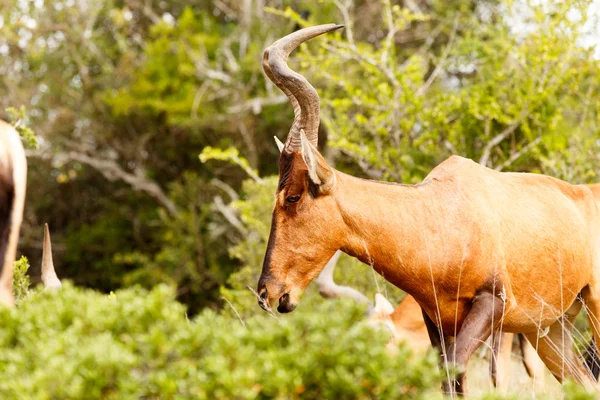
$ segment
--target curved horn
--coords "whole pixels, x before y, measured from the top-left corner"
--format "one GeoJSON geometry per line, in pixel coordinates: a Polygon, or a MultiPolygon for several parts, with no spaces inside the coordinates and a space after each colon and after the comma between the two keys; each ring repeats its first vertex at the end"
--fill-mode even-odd
{"type": "Polygon", "coordinates": [[[370,314],[373,310],[373,306],[367,297],[362,293],[354,288],[337,284],[334,280],[333,276],[335,268],[342,252],[338,250],[332,257],[321,272],[319,276],[314,280],[318,287],[320,295],[325,298],[340,297],[348,297],[359,303],[367,304],[368,309],[366,313],[370,314]]]}
{"type": "Polygon", "coordinates": [[[42,256],[41,277],[43,284],[45,288],[56,289],[62,287],[62,285],[56,274],[53,262],[52,255],[52,251],[50,234],[48,225],[46,222],[44,229],[44,233],[43,252],[42,256]]]}
{"type": "Polygon", "coordinates": [[[300,129],[304,130],[308,139],[316,148],[318,143],[319,111],[319,97],[317,92],[314,88],[304,77],[287,66],[287,59],[290,53],[302,43],[320,35],[344,27],[343,25],[325,24],[299,30],[280,39],[265,49],[263,56],[263,68],[266,74],[288,97],[294,108],[294,120],[286,141],[286,149],[291,152],[300,149],[300,129]]]}

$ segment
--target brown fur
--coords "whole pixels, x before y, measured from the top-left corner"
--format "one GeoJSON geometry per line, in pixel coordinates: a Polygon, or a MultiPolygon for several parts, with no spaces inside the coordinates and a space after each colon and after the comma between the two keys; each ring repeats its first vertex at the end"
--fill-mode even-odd
{"type": "MultiPolygon", "coordinates": [[[[430,348],[430,343],[425,323],[422,317],[421,308],[412,296],[407,295],[394,311],[389,315],[377,310],[370,319],[390,323],[393,328],[393,337],[389,345],[395,345],[400,341],[406,341],[416,352],[423,352],[430,348]]],[[[494,349],[496,353],[491,359],[491,369],[495,383],[498,388],[505,389],[508,384],[510,366],[509,361],[512,350],[513,338],[513,333],[504,333],[499,343],[494,343],[494,349]]],[[[519,345],[522,356],[523,363],[529,375],[537,381],[543,381],[543,373],[544,367],[533,347],[523,336],[519,334],[519,345]]],[[[591,190],[600,209],[600,184],[585,185],[591,190]]]]}

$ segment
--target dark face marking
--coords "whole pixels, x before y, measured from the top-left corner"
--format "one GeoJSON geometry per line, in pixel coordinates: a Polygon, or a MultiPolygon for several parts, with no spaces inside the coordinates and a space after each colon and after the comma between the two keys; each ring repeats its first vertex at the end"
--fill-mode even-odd
{"type": "Polygon", "coordinates": [[[260,293],[260,288],[263,287],[265,282],[269,280],[274,278],[270,267],[272,254],[276,239],[276,233],[277,231],[275,219],[275,214],[273,214],[272,219],[270,233],[266,251],[264,259],[263,264],[261,275],[258,284],[258,290],[260,293]]]}
{"type": "Polygon", "coordinates": [[[292,153],[287,153],[285,150],[281,152],[279,163],[279,182],[277,192],[279,192],[284,189],[289,180],[292,169],[292,165],[294,158],[292,153]]]}

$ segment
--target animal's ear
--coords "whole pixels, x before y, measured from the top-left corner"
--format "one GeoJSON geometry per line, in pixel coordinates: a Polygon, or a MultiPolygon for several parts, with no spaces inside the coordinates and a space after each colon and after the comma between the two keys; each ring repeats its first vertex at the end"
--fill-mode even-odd
{"type": "Polygon", "coordinates": [[[393,306],[381,293],[377,293],[375,296],[375,312],[379,314],[387,315],[391,315],[394,311],[394,307],[393,306]]]}
{"type": "Polygon", "coordinates": [[[313,183],[319,187],[319,193],[327,193],[332,189],[335,183],[335,175],[333,170],[329,166],[323,157],[307,138],[303,130],[301,130],[301,151],[302,157],[308,169],[309,177],[313,183]]]}
{"type": "Polygon", "coordinates": [[[280,153],[282,152],[285,146],[277,137],[278,136],[274,136],[274,138],[280,153]]]}

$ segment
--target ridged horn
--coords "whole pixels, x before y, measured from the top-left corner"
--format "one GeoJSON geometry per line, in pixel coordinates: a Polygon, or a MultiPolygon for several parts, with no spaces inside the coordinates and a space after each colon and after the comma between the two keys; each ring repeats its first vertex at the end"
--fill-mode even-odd
{"type": "Polygon", "coordinates": [[[44,287],[48,289],[57,289],[62,287],[62,285],[56,274],[53,262],[51,240],[50,236],[49,227],[47,222],[44,227],[44,231],[43,252],[42,256],[41,277],[44,287]]]}
{"type": "Polygon", "coordinates": [[[298,151],[301,145],[300,130],[303,129],[310,142],[317,148],[318,145],[319,109],[319,96],[314,87],[301,75],[288,67],[287,60],[290,53],[302,43],[318,36],[344,27],[343,25],[331,24],[326,24],[302,29],[281,38],[265,49],[263,56],[263,68],[269,79],[281,89],[289,99],[294,108],[294,120],[286,141],[286,150],[290,152],[298,151]]]}

